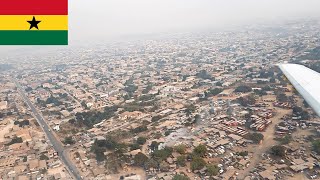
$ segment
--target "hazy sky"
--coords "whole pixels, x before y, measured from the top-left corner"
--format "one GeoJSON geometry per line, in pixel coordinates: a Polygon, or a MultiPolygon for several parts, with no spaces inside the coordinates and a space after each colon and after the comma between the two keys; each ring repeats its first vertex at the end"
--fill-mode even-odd
{"type": "Polygon", "coordinates": [[[106,38],[124,35],[178,31],[187,31],[199,29],[214,28],[218,28],[254,22],[263,22],[278,21],[297,18],[310,17],[320,17],[320,0],[69,0],[69,17],[70,39],[89,39],[92,37],[101,37],[106,38]]]}

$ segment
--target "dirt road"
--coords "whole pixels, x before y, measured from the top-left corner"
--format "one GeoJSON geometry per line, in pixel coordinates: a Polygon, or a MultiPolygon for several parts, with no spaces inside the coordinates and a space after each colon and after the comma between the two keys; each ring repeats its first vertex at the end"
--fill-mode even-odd
{"type": "Polygon", "coordinates": [[[245,169],[241,171],[239,171],[239,176],[236,178],[240,179],[244,179],[249,173],[261,160],[261,155],[264,153],[273,146],[277,144],[278,144],[278,142],[274,140],[275,136],[274,131],[275,133],[275,127],[281,120],[280,118],[287,114],[291,112],[291,110],[288,110],[277,108],[276,107],[277,113],[272,119],[271,117],[272,122],[266,130],[266,131],[261,133],[264,135],[264,139],[262,143],[262,144],[256,146],[255,150],[253,153],[253,157],[251,158],[250,165],[245,169]]]}

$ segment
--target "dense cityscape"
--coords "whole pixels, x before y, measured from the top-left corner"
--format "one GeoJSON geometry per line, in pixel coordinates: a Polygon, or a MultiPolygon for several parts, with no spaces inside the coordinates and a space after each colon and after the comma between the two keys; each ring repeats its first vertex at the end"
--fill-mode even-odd
{"type": "Polygon", "coordinates": [[[320,73],[320,20],[310,20],[271,25],[248,26],[244,28],[220,32],[211,32],[176,34],[121,43],[62,49],[51,53],[36,53],[27,57],[19,53],[0,57],[0,179],[15,179],[20,180],[39,179],[104,179],[113,180],[120,179],[131,180],[246,179],[319,179],[320,141],[320,120],[279,69],[277,65],[281,63],[295,63],[304,65],[320,73]]]}

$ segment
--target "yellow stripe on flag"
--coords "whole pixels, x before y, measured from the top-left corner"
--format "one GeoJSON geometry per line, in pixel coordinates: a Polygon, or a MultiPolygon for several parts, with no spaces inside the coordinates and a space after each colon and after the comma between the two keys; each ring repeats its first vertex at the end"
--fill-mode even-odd
{"type": "MultiPolygon", "coordinates": [[[[30,26],[30,24],[26,21],[32,21],[33,17],[33,15],[0,15],[0,30],[29,30],[30,26]]],[[[66,15],[34,15],[37,21],[41,21],[38,25],[39,30],[68,30],[68,16],[66,15]]],[[[31,30],[37,30],[36,28],[32,28],[31,30]]]]}

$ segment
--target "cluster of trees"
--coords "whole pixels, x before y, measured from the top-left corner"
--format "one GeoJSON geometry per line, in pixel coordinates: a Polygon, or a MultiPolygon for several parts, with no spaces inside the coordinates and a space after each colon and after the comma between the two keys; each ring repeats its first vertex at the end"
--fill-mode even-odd
{"type": "Polygon", "coordinates": [[[53,105],[58,106],[62,105],[62,102],[61,102],[56,98],[52,96],[50,96],[46,101],[40,100],[42,99],[37,98],[37,104],[38,102],[41,106],[46,107],[47,104],[55,104],[53,105]]]}
{"type": "Polygon", "coordinates": [[[138,111],[144,112],[145,111],[143,106],[140,105],[135,103],[129,103],[131,104],[126,104],[123,106],[122,107],[124,110],[125,111],[131,112],[138,111]]]}
{"type": "Polygon", "coordinates": [[[243,156],[248,156],[248,151],[242,151],[238,153],[238,155],[243,156]]]}
{"type": "Polygon", "coordinates": [[[202,70],[196,74],[197,77],[203,79],[208,79],[213,81],[214,79],[215,81],[214,77],[213,77],[209,74],[208,74],[206,70],[202,70]]]}
{"type": "Polygon", "coordinates": [[[10,142],[6,144],[7,146],[18,143],[22,143],[23,141],[21,137],[15,137],[17,136],[13,137],[13,140],[12,138],[10,142]]]}
{"type": "Polygon", "coordinates": [[[312,141],[312,145],[313,149],[316,153],[320,154],[320,140],[319,139],[317,140],[312,141]]]}
{"type": "Polygon", "coordinates": [[[267,70],[269,71],[263,70],[261,70],[259,74],[259,78],[267,78],[274,77],[274,71],[272,70],[267,70]]]}
{"type": "Polygon", "coordinates": [[[149,83],[146,88],[142,90],[143,95],[144,94],[147,94],[148,93],[152,90],[153,86],[151,83],[149,83]]]}
{"type": "Polygon", "coordinates": [[[0,71],[4,71],[8,70],[13,69],[13,66],[10,64],[0,64],[0,71]]]}
{"type": "Polygon", "coordinates": [[[206,166],[207,168],[207,172],[209,176],[214,176],[218,175],[219,171],[219,167],[215,164],[210,164],[206,166]]]}
{"type": "Polygon", "coordinates": [[[138,166],[143,167],[147,169],[152,168],[158,168],[164,171],[170,170],[169,169],[169,165],[163,160],[165,160],[172,155],[173,149],[174,148],[166,147],[163,149],[159,150],[157,149],[152,152],[150,158],[148,158],[145,154],[141,153],[139,153],[133,158],[134,162],[135,165],[138,166]]]}
{"type": "Polygon", "coordinates": [[[76,113],[76,118],[77,122],[79,122],[89,128],[93,127],[93,125],[98,123],[105,119],[107,120],[108,119],[114,116],[114,114],[118,109],[118,107],[116,106],[113,106],[109,107],[105,107],[103,112],[97,111],[90,111],[86,112],[76,113]]]}
{"type": "Polygon", "coordinates": [[[199,170],[205,167],[206,165],[206,163],[203,158],[199,157],[193,157],[191,162],[190,165],[192,171],[199,170]]]}
{"type": "Polygon", "coordinates": [[[254,92],[256,95],[260,96],[267,95],[267,92],[264,90],[259,90],[255,89],[254,92]]]}
{"type": "Polygon", "coordinates": [[[271,154],[275,155],[273,156],[281,157],[285,157],[286,153],[286,148],[284,146],[280,145],[275,145],[277,146],[273,146],[271,149],[271,154]]]}
{"type": "Polygon", "coordinates": [[[186,146],[183,144],[181,144],[174,147],[175,152],[176,151],[180,154],[185,154],[186,150],[186,146]]]}
{"type": "Polygon", "coordinates": [[[143,136],[137,138],[137,139],[134,143],[130,144],[129,145],[131,152],[132,150],[141,149],[141,145],[145,144],[146,140],[146,137],[141,137],[143,136]]]}
{"type": "Polygon", "coordinates": [[[302,107],[294,106],[293,109],[293,115],[297,116],[301,116],[301,119],[305,120],[309,120],[310,118],[310,116],[308,112],[304,110],[303,109],[302,107]]]}
{"type": "Polygon", "coordinates": [[[160,115],[155,115],[157,116],[153,116],[151,119],[152,122],[157,122],[158,121],[162,118],[164,118],[160,115]]]}
{"type": "Polygon", "coordinates": [[[49,159],[43,152],[40,156],[40,160],[49,160],[49,159]]]}
{"type": "Polygon", "coordinates": [[[58,94],[60,98],[65,98],[69,95],[66,93],[60,93],[58,94]]]}
{"type": "Polygon", "coordinates": [[[219,82],[216,83],[216,86],[221,86],[222,88],[223,83],[219,81],[219,82]]]}
{"type": "Polygon", "coordinates": [[[127,92],[129,97],[132,97],[134,92],[139,88],[133,83],[133,79],[131,77],[130,79],[126,81],[124,85],[125,85],[124,90],[125,91],[127,92]]]}
{"type": "Polygon", "coordinates": [[[207,149],[205,145],[202,144],[198,145],[198,146],[194,148],[193,153],[195,155],[200,157],[204,157],[207,151],[207,149]]]}
{"type": "Polygon", "coordinates": [[[191,155],[191,157],[192,159],[190,164],[192,171],[199,170],[205,167],[206,165],[206,163],[203,158],[206,154],[207,153],[207,149],[205,145],[201,144],[194,148],[194,149],[191,155]]]}
{"type": "Polygon", "coordinates": [[[309,51],[310,52],[299,57],[299,59],[304,60],[320,60],[320,46],[317,47],[309,51]]]}
{"type": "Polygon", "coordinates": [[[71,136],[68,136],[67,138],[66,136],[63,142],[65,144],[70,144],[71,145],[75,143],[75,142],[71,136]]]}
{"type": "Polygon", "coordinates": [[[137,138],[137,142],[140,146],[141,145],[145,144],[147,138],[145,137],[139,137],[137,138]]]}
{"type": "Polygon", "coordinates": [[[107,150],[112,150],[120,154],[127,152],[128,148],[128,146],[127,145],[123,143],[119,143],[115,137],[109,136],[107,136],[105,140],[98,140],[96,139],[91,147],[91,150],[96,156],[97,161],[101,161],[105,160],[105,157],[104,152],[107,150]]]}
{"type": "MultiPolygon", "coordinates": [[[[130,147],[130,150],[140,149],[142,145],[146,142],[146,138],[144,137],[138,137],[136,141],[134,143],[130,144],[123,143],[119,142],[119,136],[112,136],[108,135],[104,140],[95,140],[92,146],[91,145],[91,150],[95,155],[96,159],[100,162],[105,161],[105,165],[106,169],[110,172],[118,172],[118,169],[122,166],[124,162],[130,162],[130,158],[126,153],[129,149],[130,147]],[[103,154],[108,150],[110,152],[107,157],[103,154]]],[[[140,153],[133,159],[139,166],[143,165],[145,160],[148,159],[144,154],[140,153]]]]}
{"type": "Polygon", "coordinates": [[[193,113],[195,112],[196,108],[193,104],[189,104],[185,106],[185,112],[187,116],[189,116],[193,113]]]}
{"type": "Polygon", "coordinates": [[[33,90],[31,87],[28,87],[24,90],[27,92],[29,92],[33,90]]]}
{"type": "Polygon", "coordinates": [[[292,136],[290,135],[285,135],[285,136],[279,139],[279,140],[281,143],[282,144],[289,144],[292,140],[292,136]]]}
{"type": "Polygon", "coordinates": [[[259,133],[252,133],[247,135],[247,139],[249,139],[253,141],[253,143],[256,143],[257,144],[261,142],[261,139],[262,141],[264,137],[263,134],[259,133]]]}
{"type": "Polygon", "coordinates": [[[149,101],[154,99],[155,95],[151,94],[146,94],[148,95],[143,95],[138,98],[139,101],[149,101]]]}
{"type": "Polygon", "coordinates": [[[252,90],[252,88],[248,86],[244,85],[240,85],[242,86],[238,86],[235,90],[235,92],[240,92],[245,93],[253,91],[252,90]]]}
{"type": "Polygon", "coordinates": [[[25,120],[21,121],[16,121],[15,120],[14,125],[19,125],[19,127],[29,126],[28,125],[30,124],[29,120],[25,120]]]}
{"type": "Polygon", "coordinates": [[[197,123],[200,119],[200,115],[198,114],[197,114],[192,117],[190,117],[191,116],[187,114],[189,117],[186,119],[186,121],[184,125],[188,127],[189,126],[191,126],[197,123]]]}
{"type": "Polygon", "coordinates": [[[246,107],[250,105],[252,105],[256,103],[256,100],[254,96],[250,95],[251,96],[241,97],[237,98],[238,103],[243,106],[246,107]]]}
{"type": "MultiPolygon", "coordinates": [[[[136,166],[147,168],[147,169],[152,167],[154,168],[158,168],[163,171],[167,171],[169,169],[168,165],[165,161],[168,157],[172,156],[173,151],[177,152],[181,155],[177,157],[177,161],[176,162],[178,166],[182,167],[186,166],[186,162],[187,160],[191,160],[190,164],[193,171],[202,169],[202,168],[206,167],[207,169],[207,174],[211,176],[214,176],[218,174],[219,169],[217,165],[215,164],[207,164],[205,160],[203,158],[206,154],[207,153],[207,149],[205,145],[200,145],[194,148],[193,152],[190,154],[185,155],[186,151],[186,146],[182,144],[180,145],[175,146],[174,148],[166,147],[163,149],[159,150],[157,149],[158,143],[156,142],[152,142],[153,146],[153,148],[151,144],[150,149],[154,150],[151,154],[150,158],[144,154],[142,153],[138,153],[133,159],[136,166]]],[[[186,178],[179,175],[177,175],[173,178],[175,179],[179,179],[181,178],[183,179],[186,178]]]]}
{"type": "Polygon", "coordinates": [[[182,77],[182,81],[186,81],[189,76],[190,78],[190,75],[183,75],[182,77]]]}
{"type": "Polygon", "coordinates": [[[134,159],[134,164],[137,166],[144,167],[146,162],[150,159],[144,154],[140,152],[139,153],[135,155],[133,161],[134,159]]]}
{"type": "Polygon", "coordinates": [[[52,96],[51,95],[48,99],[47,97],[46,104],[55,104],[53,105],[58,106],[62,104],[58,99],[52,96]]]}
{"type": "Polygon", "coordinates": [[[185,175],[180,174],[176,174],[173,178],[172,180],[190,180],[190,178],[185,175]]]}
{"type": "Polygon", "coordinates": [[[187,166],[186,165],[186,156],[184,155],[180,155],[182,156],[178,156],[177,159],[177,165],[181,167],[187,166]]]}
{"type": "Polygon", "coordinates": [[[317,62],[312,63],[308,65],[307,66],[311,69],[315,71],[320,73],[320,62],[317,61],[317,62]]]}
{"type": "Polygon", "coordinates": [[[147,126],[145,125],[141,125],[143,126],[140,126],[130,130],[131,133],[138,133],[143,132],[148,130],[147,126]]]}
{"type": "Polygon", "coordinates": [[[163,148],[165,149],[157,150],[153,151],[153,153],[151,153],[151,157],[155,160],[159,162],[166,160],[166,159],[172,155],[173,149],[174,148],[168,147],[163,148]]]}
{"type": "Polygon", "coordinates": [[[290,99],[285,95],[287,94],[281,93],[276,96],[277,100],[277,101],[282,102],[286,102],[290,99]]]}
{"type": "Polygon", "coordinates": [[[210,89],[204,92],[205,98],[206,98],[218,95],[220,93],[224,90],[220,88],[213,88],[215,89],[210,89]]]}

